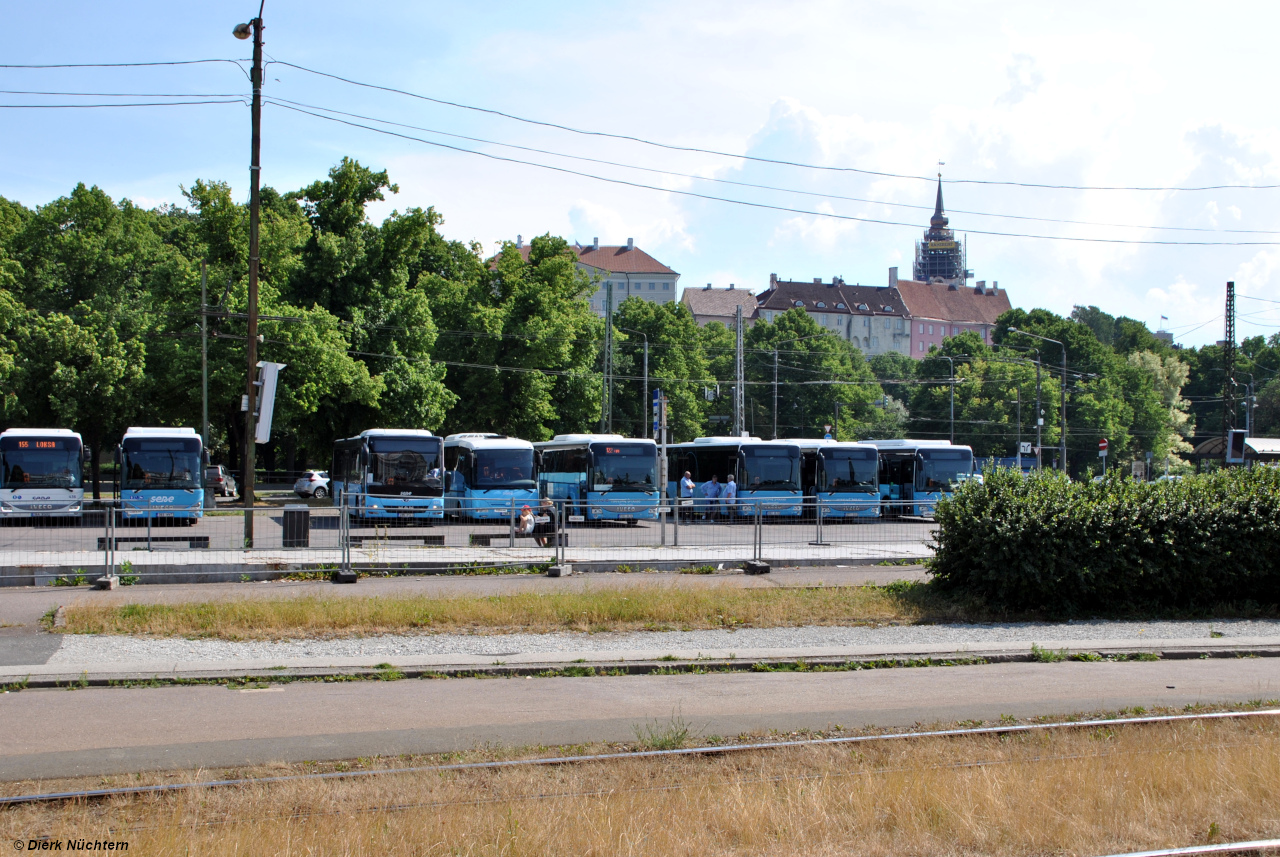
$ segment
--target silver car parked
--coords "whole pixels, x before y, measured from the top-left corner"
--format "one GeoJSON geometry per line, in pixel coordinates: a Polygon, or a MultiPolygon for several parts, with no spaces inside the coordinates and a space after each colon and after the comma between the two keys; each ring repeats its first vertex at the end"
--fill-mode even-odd
{"type": "Polygon", "coordinates": [[[330,491],[329,487],[330,483],[329,474],[325,471],[312,471],[305,471],[295,483],[294,488],[295,493],[302,497],[324,498],[329,496],[330,491]]]}

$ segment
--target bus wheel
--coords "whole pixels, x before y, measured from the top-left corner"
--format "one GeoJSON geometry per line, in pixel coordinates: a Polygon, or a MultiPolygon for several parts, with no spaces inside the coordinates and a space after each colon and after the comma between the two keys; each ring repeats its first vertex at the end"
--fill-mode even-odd
{"type": "Polygon", "coordinates": [[[631,519],[626,522],[627,526],[633,528],[639,526],[639,521],[635,519],[631,519]]]}

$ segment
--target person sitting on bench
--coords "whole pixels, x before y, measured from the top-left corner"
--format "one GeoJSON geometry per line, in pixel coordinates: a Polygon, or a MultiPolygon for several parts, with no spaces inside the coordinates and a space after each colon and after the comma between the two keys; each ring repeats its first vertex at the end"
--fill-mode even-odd
{"type": "Polygon", "coordinates": [[[557,512],[553,501],[549,498],[543,497],[540,503],[538,518],[545,517],[546,521],[536,522],[533,531],[535,541],[539,546],[544,547],[548,545],[550,539],[554,538],[557,532],[556,519],[557,512]]]}
{"type": "Polygon", "coordinates": [[[535,523],[534,517],[530,506],[526,505],[522,508],[519,518],[516,523],[516,536],[530,536],[533,534],[535,523]]]}

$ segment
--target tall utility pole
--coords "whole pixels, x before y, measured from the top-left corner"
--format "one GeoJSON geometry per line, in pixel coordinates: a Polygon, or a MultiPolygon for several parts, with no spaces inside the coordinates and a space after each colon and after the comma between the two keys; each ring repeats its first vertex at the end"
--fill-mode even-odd
{"type": "Polygon", "coordinates": [[[1235,326],[1235,295],[1234,282],[1226,282],[1225,335],[1223,353],[1224,366],[1223,419],[1222,433],[1225,439],[1231,429],[1235,429],[1236,419],[1235,367],[1236,359],[1235,326]]]}
{"type": "Polygon", "coordinates": [[[949,381],[950,393],[950,429],[949,440],[953,445],[955,441],[954,432],[955,418],[954,409],[954,392],[955,388],[954,371],[954,361],[952,357],[938,354],[938,358],[948,360],[950,369],[949,381]]]}
{"type": "Polygon", "coordinates": [[[742,308],[740,304],[736,309],[736,329],[735,384],[733,420],[733,436],[740,437],[744,432],[744,345],[742,308]]]}
{"type": "Polygon", "coordinates": [[[1041,467],[1042,463],[1041,440],[1041,431],[1043,424],[1043,411],[1041,401],[1041,364],[1039,351],[1037,348],[1036,353],[1036,369],[1037,371],[1036,380],[1036,467],[1038,471],[1041,467]]]}
{"type": "Polygon", "coordinates": [[[201,425],[202,447],[207,451],[209,443],[208,394],[207,337],[208,308],[207,303],[207,262],[202,262],[201,275],[201,317],[200,322],[201,330],[202,386],[202,421],[201,425]]]}
{"type": "Polygon", "coordinates": [[[612,431],[612,385],[613,363],[613,280],[607,280],[606,285],[605,319],[606,323],[604,352],[603,361],[602,396],[602,405],[600,429],[601,433],[607,433],[612,431]]]}
{"type": "Polygon", "coordinates": [[[772,437],[775,441],[778,438],[778,348],[775,344],[773,355],[773,367],[774,371],[773,388],[773,428],[772,437]]]}
{"type": "Polygon", "coordinates": [[[244,443],[244,476],[241,488],[245,508],[244,527],[244,544],[247,549],[253,546],[253,525],[256,416],[255,412],[256,394],[255,385],[258,333],[259,215],[260,197],[261,93],[263,82],[262,54],[263,50],[262,32],[264,28],[262,15],[266,0],[262,0],[258,16],[246,24],[239,24],[233,31],[234,37],[243,40],[253,37],[252,70],[250,199],[247,331],[247,365],[244,443]]]}
{"type": "MultiPolygon", "coordinates": [[[[649,392],[649,346],[647,334],[641,331],[624,328],[618,328],[629,333],[637,334],[643,337],[643,386],[644,390],[641,411],[642,415],[640,437],[647,437],[647,420],[643,418],[645,408],[649,406],[651,399],[649,392]]],[[[655,427],[654,439],[657,440],[657,431],[655,427]]]]}
{"type": "Polygon", "coordinates": [[[1018,333],[1047,342],[1058,345],[1061,350],[1062,357],[1061,366],[1062,377],[1061,384],[1060,442],[1060,468],[1062,472],[1067,473],[1066,442],[1067,425],[1066,408],[1067,368],[1065,346],[1062,342],[1012,327],[1007,330],[1013,333],[1018,333]]]}

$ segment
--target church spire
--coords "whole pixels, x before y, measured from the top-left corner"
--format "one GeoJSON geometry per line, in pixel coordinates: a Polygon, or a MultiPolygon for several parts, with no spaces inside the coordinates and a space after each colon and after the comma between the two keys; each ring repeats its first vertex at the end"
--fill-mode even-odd
{"type": "Polygon", "coordinates": [[[939,172],[938,177],[935,211],[930,221],[931,228],[944,228],[948,225],[949,221],[944,213],[944,209],[941,182],[941,176],[939,172]]]}

